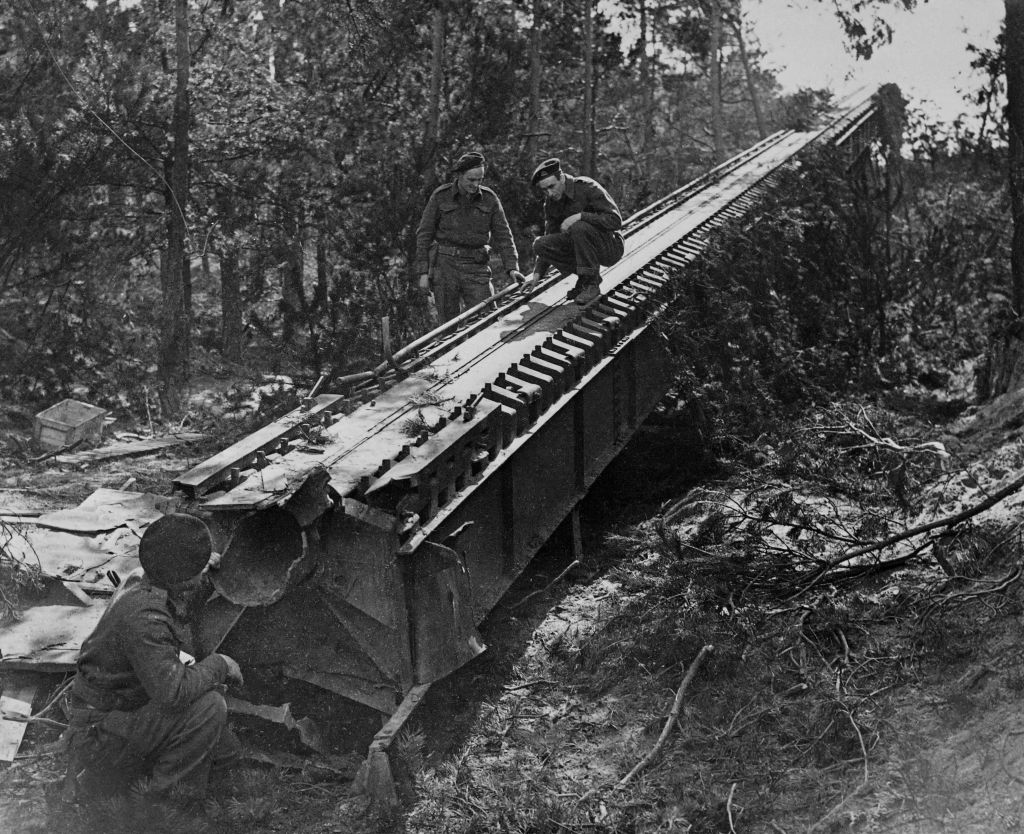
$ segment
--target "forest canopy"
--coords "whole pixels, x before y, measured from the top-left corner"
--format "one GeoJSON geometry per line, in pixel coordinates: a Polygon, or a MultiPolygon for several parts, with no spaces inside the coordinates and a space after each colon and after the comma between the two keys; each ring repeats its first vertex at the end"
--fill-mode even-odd
{"type": "MultiPolygon", "coordinates": [[[[479,149],[488,160],[487,183],[501,195],[525,264],[542,209],[526,178],[538,158],[558,155],[569,170],[601,177],[627,215],[779,128],[808,126],[830,97],[826,91],[781,92],[750,32],[739,0],[620,0],[608,15],[592,0],[504,0],[325,3],[159,0],[11,0],[0,13],[0,241],[0,382],[6,399],[43,404],[70,393],[116,410],[156,409],[156,391],[165,417],[181,416],[183,392],[197,369],[223,363],[310,375],[361,369],[379,360],[380,318],[386,314],[399,341],[427,328],[426,310],[409,281],[414,229],[428,193],[446,178],[450,162],[464,150],[479,149]]],[[[843,21],[861,52],[885,37],[884,26],[845,11],[843,21]]]]}

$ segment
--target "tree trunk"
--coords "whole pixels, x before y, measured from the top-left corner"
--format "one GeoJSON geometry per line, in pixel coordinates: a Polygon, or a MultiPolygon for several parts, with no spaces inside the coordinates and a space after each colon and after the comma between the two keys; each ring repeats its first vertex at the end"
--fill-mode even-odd
{"type": "MultiPolygon", "coordinates": [[[[648,13],[648,0],[639,0],[638,12],[639,18],[640,77],[642,103],[641,129],[638,152],[632,154],[637,177],[636,204],[645,204],[651,200],[648,171],[648,161],[654,140],[655,94],[650,47],[653,41],[650,17],[648,13]]],[[[626,138],[627,148],[630,144],[628,134],[626,138]]]]}
{"type": "Polygon", "coordinates": [[[592,177],[596,176],[596,154],[594,102],[594,41],[593,0],[584,0],[583,6],[584,24],[584,89],[583,112],[582,161],[583,174],[592,177]]]}
{"type": "Polygon", "coordinates": [[[427,192],[437,185],[435,166],[438,147],[440,130],[440,107],[444,65],[445,12],[439,0],[433,11],[432,20],[432,53],[430,94],[424,142],[423,177],[427,192]]]}
{"type": "Polygon", "coordinates": [[[1005,33],[1008,129],[1009,133],[1009,185],[1013,226],[1011,265],[1013,307],[1016,314],[1020,316],[1024,307],[1024,0],[1005,0],[1005,33]]]}
{"type": "Polygon", "coordinates": [[[221,329],[222,339],[221,354],[226,361],[238,363],[242,359],[243,315],[241,289],[237,251],[232,248],[225,251],[220,258],[221,296],[221,329]]]}
{"type": "Polygon", "coordinates": [[[188,89],[190,66],[190,53],[187,10],[187,0],[175,0],[176,61],[176,88],[172,122],[173,141],[169,188],[166,195],[168,215],[168,234],[166,252],[161,264],[162,301],[163,305],[158,370],[161,406],[165,417],[175,419],[181,414],[189,373],[191,321],[191,281],[186,245],[187,231],[185,213],[189,200],[189,112],[188,89]]]}
{"type": "Polygon", "coordinates": [[[639,12],[640,70],[643,116],[643,123],[641,127],[641,154],[647,153],[650,149],[653,130],[654,108],[654,94],[651,65],[651,60],[648,52],[650,33],[648,17],[647,0],[639,0],[639,12]]]}
{"type": "Polygon", "coordinates": [[[723,30],[721,0],[710,0],[710,29],[711,33],[710,52],[711,110],[714,164],[718,164],[725,160],[724,124],[722,92],[721,49],[723,30]]]}
{"type": "Polygon", "coordinates": [[[329,294],[329,273],[328,248],[324,230],[320,227],[317,232],[317,237],[315,253],[316,267],[316,282],[313,292],[313,296],[308,315],[310,342],[309,354],[311,366],[317,374],[321,369],[324,359],[321,353],[320,320],[327,306],[329,294]]]}
{"type": "Polygon", "coordinates": [[[304,220],[300,209],[296,208],[289,216],[286,223],[285,260],[282,284],[281,308],[282,312],[282,338],[285,344],[290,344],[295,338],[298,330],[307,319],[307,305],[304,288],[304,220]]]}
{"type": "Polygon", "coordinates": [[[1011,247],[1011,277],[1013,310],[1017,318],[1003,324],[989,336],[989,344],[984,363],[977,377],[977,395],[982,401],[1019,389],[1024,381],[1024,321],[1020,319],[1024,302],[1024,0],[1005,0],[1005,68],[1007,92],[1007,116],[1009,140],[1008,180],[1013,228],[1011,247]]]}
{"type": "Polygon", "coordinates": [[[759,92],[758,92],[743,33],[742,11],[737,7],[737,16],[733,23],[733,30],[737,40],[740,58],[748,91],[755,117],[759,139],[765,139],[768,134],[759,92]]]}
{"type": "Polygon", "coordinates": [[[540,93],[541,85],[541,40],[542,0],[534,0],[532,10],[532,26],[530,38],[530,64],[528,132],[525,145],[525,151],[526,159],[531,163],[536,161],[539,138],[541,107],[540,93]]]}

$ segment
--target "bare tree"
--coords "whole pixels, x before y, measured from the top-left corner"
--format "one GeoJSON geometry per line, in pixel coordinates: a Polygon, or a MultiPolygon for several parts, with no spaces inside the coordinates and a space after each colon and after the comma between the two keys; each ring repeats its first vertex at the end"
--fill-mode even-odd
{"type": "Polygon", "coordinates": [[[584,22],[584,87],[583,110],[582,165],[584,175],[592,177],[596,175],[596,136],[594,98],[594,0],[584,0],[583,6],[584,22]]]}
{"type": "Polygon", "coordinates": [[[723,37],[723,18],[721,0],[710,0],[709,6],[710,24],[710,69],[711,91],[711,122],[713,143],[714,163],[718,164],[725,159],[724,120],[722,90],[721,50],[723,37]]]}
{"type": "Polygon", "coordinates": [[[525,147],[526,159],[532,162],[536,159],[539,135],[541,103],[540,96],[542,67],[541,62],[541,36],[542,14],[542,0],[533,0],[532,9],[532,25],[530,37],[530,47],[529,51],[530,59],[528,130],[525,147]]]}
{"type": "Polygon", "coordinates": [[[225,249],[220,258],[221,320],[221,351],[223,358],[230,362],[240,362],[242,358],[243,313],[238,251],[233,247],[225,249]]]}
{"type": "Polygon", "coordinates": [[[1009,134],[1009,186],[1013,224],[1011,256],[1011,269],[1014,310],[1019,317],[1024,309],[1024,0],[1005,0],[1005,33],[1007,97],[1007,111],[1009,134]]]}
{"type": "Polygon", "coordinates": [[[743,30],[742,4],[737,0],[735,11],[735,15],[730,18],[732,30],[736,40],[746,83],[757,126],[759,138],[764,139],[768,134],[759,92],[756,85],[753,70],[747,48],[743,30]]]}
{"type": "Polygon", "coordinates": [[[654,87],[652,75],[651,58],[649,54],[649,45],[652,40],[651,29],[648,12],[648,0],[639,0],[639,21],[640,77],[642,97],[643,117],[641,129],[641,153],[646,152],[650,149],[653,131],[654,109],[654,87]]]}
{"type": "Polygon", "coordinates": [[[187,230],[185,211],[189,201],[189,127],[190,111],[188,93],[190,70],[190,54],[187,0],[175,0],[176,83],[172,126],[173,142],[169,167],[170,177],[165,199],[168,215],[167,245],[161,262],[162,316],[158,368],[160,387],[159,395],[164,415],[172,419],[181,413],[190,370],[191,308],[191,278],[186,244],[187,230]]]}
{"type": "Polygon", "coordinates": [[[429,191],[436,183],[434,170],[437,154],[440,130],[440,112],[441,94],[444,70],[444,48],[446,15],[442,0],[438,0],[432,13],[432,51],[430,93],[424,143],[425,147],[423,170],[424,181],[429,191]]]}

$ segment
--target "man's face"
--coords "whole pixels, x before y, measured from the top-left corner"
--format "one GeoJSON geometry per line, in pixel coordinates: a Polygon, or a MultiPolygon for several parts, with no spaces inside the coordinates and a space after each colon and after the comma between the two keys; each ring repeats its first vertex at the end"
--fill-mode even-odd
{"type": "Polygon", "coordinates": [[[473,168],[461,173],[458,178],[458,187],[465,193],[471,195],[478,193],[484,176],[484,167],[473,168]]]}
{"type": "Polygon", "coordinates": [[[555,201],[560,200],[564,192],[564,180],[561,176],[551,175],[539,181],[537,185],[547,200],[555,201]]]}

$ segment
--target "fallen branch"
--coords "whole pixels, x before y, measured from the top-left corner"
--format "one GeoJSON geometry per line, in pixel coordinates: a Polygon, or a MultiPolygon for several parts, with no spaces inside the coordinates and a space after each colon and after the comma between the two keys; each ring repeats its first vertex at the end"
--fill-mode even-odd
{"type": "Polygon", "coordinates": [[[726,808],[729,825],[730,834],[736,834],[732,812],[732,803],[737,783],[733,782],[727,799],[726,808]]]}
{"type": "Polygon", "coordinates": [[[951,527],[990,508],[1005,498],[1024,487],[1023,475],[976,505],[953,515],[920,525],[890,536],[883,540],[849,550],[841,557],[824,564],[807,584],[786,599],[790,600],[810,590],[832,569],[861,556],[877,551],[926,532],[945,527],[951,527]]]}
{"type": "Polygon", "coordinates": [[[39,463],[53,457],[70,452],[79,447],[84,441],[84,437],[71,444],[63,446],[58,449],[52,450],[38,456],[29,458],[29,463],[39,463]]]}
{"type": "Polygon", "coordinates": [[[902,445],[891,438],[882,436],[869,417],[865,408],[862,405],[859,409],[861,418],[867,423],[875,434],[869,433],[852,422],[841,410],[836,409],[845,422],[847,430],[861,436],[866,442],[863,446],[851,448],[869,448],[880,447],[892,452],[907,456],[918,453],[926,453],[933,454],[942,459],[948,459],[950,455],[941,444],[935,441],[928,441],[909,446],[902,445]]]}
{"type": "Polygon", "coordinates": [[[671,711],[659,737],[655,745],[647,755],[628,773],[617,783],[616,788],[621,788],[627,784],[654,761],[664,747],[670,734],[673,725],[677,719],[681,710],[684,695],[696,672],[707,655],[713,651],[713,646],[709,644],[702,647],[697,656],[687,671],[676,693],[671,711]]]}
{"type": "Polygon", "coordinates": [[[927,540],[912,551],[902,556],[880,562],[852,566],[841,572],[834,574],[830,579],[833,584],[849,579],[862,578],[866,576],[872,576],[902,567],[920,556],[922,552],[928,548],[933,540],[927,540]]]}
{"type": "Polygon", "coordinates": [[[54,707],[65,694],[69,692],[74,682],[74,675],[72,675],[59,689],[50,699],[35,715],[31,716],[34,720],[41,718],[54,707]]]}
{"type": "MultiPolygon", "coordinates": [[[[682,707],[683,697],[696,672],[707,655],[713,651],[713,646],[709,644],[702,647],[698,654],[687,670],[676,693],[672,708],[659,737],[654,746],[642,760],[636,765],[612,788],[617,790],[625,786],[637,775],[646,769],[657,757],[665,746],[672,728],[679,716],[682,707]]],[[[581,797],[580,802],[584,802],[596,793],[598,788],[591,789],[581,797]]]]}
{"type": "Polygon", "coordinates": [[[534,679],[517,684],[504,686],[503,690],[507,692],[511,692],[543,684],[546,685],[558,685],[558,682],[550,679],[534,679]]]}
{"type": "Polygon", "coordinates": [[[516,603],[510,607],[510,610],[515,610],[523,606],[529,600],[536,596],[544,593],[559,582],[571,569],[580,565],[580,560],[575,559],[558,574],[552,581],[542,588],[528,594],[516,603]]]}
{"type": "Polygon", "coordinates": [[[864,773],[862,785],[866,785],[869,780],[869,775],[868,756],[866,746],[861,731],[853,717],[849,709],[843,709],[857,735],[862,752],[864,773]]]}
{"type": "Polygon", "coordinates": [[[1019,564],[1006,575],[991,587],[982,590],[962,591],[950,594],[931,603],[922,616],[921,620],[927,620],[940,608],[949,604],[978,598],[990,594],[1002,592],[1019,579],[1024,571],[1024,565],[1019,564]]]}

